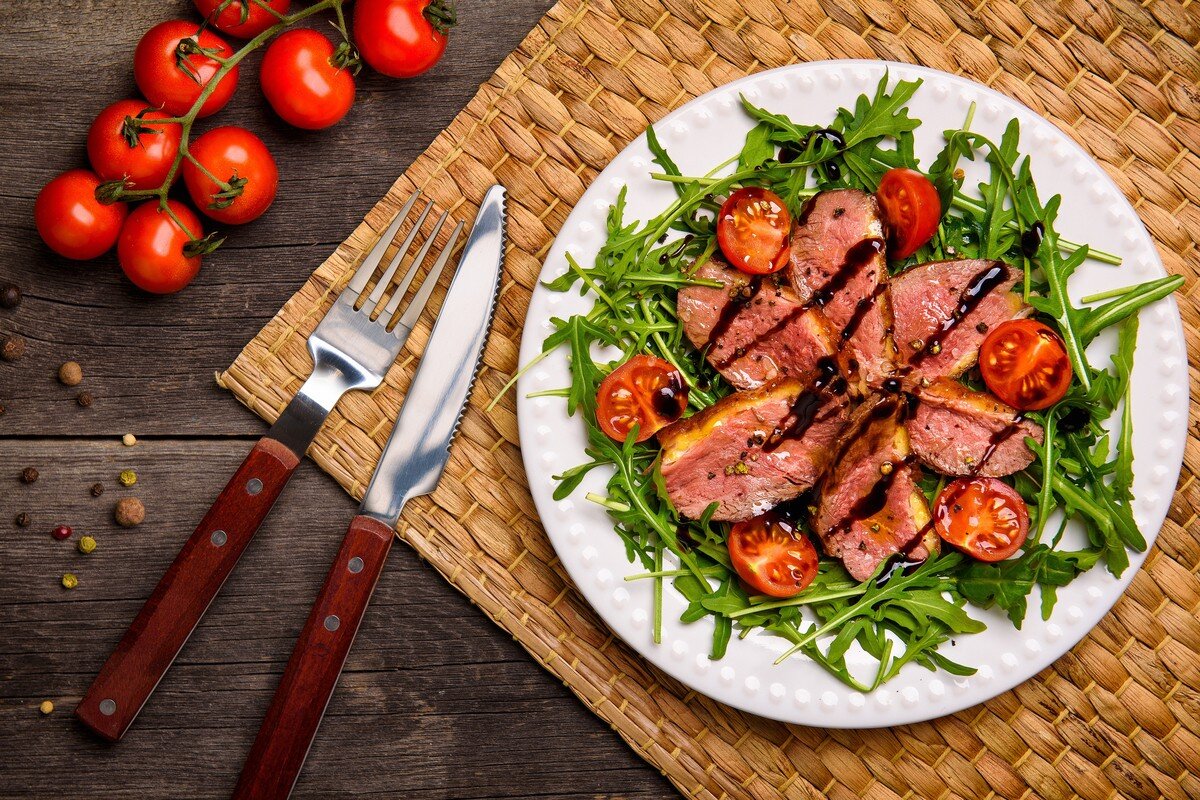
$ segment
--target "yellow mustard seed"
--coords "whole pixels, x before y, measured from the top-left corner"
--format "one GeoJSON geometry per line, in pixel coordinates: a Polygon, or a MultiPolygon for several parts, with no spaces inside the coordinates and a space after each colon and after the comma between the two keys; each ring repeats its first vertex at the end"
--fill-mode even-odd
{"type": "Polygon", "coordinates": [[[55,707],[53,702],[49,700],[45,700],[40,704],[39,708],[40,712],[44,715],[48,715],[53,712],[55,707]]]}
{"type": "Polygon", "coordinates": [[[79,539],[77,547],[80,553],[85,554],[90,554],[96,549],[97,543],[94,537],[88,535],[84,535],[79,539]]]}
{"type": "Polygon", "coordinates": [[[126,469],[121,472],[118,477],[118,482],[124,487],[131,487],[137,483],[137,475],[135,471],[131,469],[126,469]]]}
{"type": "Polygon", "coordinates": [[[79,585],[79,581],[76,575],[72,573],[65,573],[62,577],[61,581],[63,588],[70,590],[75,588],[79,585]]]}

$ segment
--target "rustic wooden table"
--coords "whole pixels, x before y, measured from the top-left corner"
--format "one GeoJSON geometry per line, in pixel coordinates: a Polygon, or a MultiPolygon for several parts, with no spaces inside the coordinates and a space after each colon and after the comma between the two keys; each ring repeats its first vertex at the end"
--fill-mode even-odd
{"type": "MultiPolygon", "coordinates": [[[[0,310],[0,335],[18,333],[29,343],[23,360],[0,364],[0,701],[0,798],[227,797],[354,504],[327,476],[305,463],[180,657],[121,745],[104,745],[73,721],[71,710],[170,560],[265,426],[214,384],[213,373],[226,366],[510,52],[549,5],[548,0],[479,0],[466,4],[443,63],[423,78],[402,83],[363,73],[357,105],[342,125],[316,135],[291,129],[267,112],[258,90],[254,54],[232,106],[202,125],[241,124],[264,136],[283,175],[278,199],[265,217],[231,237],[186,291],[163,299],[141,294],[122,278],[112,256],[87,264],[68,263],[49,252],[36,236],[31,211],[36,190],[56,172],[85,165],[84,138],[92,117],[109,102],[134,93],[130,57],[140,35],[157,21],[190,13],[190,3],[168,0],[148,2],[16,0],[0,4],[0,164],[6,212],[0,218],[0,283],[17,283],[26,297],[17,310],[0,310]],[[125,531],[112,523],[113,504],[122,496],[139,496],[148,508],[145,525],[125,531]],[[83,365],[84,383],[74,391],[55,382],[56,366],[71,358],[83,365]],[[86,531],[100,543],[90,556],[77,553],[74,540],[86,531]],[[72,542],[55,542],[47,531],[61,522],[76,529],[72,542]],[[138,471],[137,486],[122,490],[115,478],[126,467],[138,471]],[[70,593],[59,586],[63,572],[77,573],[81,585],[70,593]],[[84,410],[73,401],[79,388],[92,392],[95,404],[84,410]],[[38,482],[25,486],[17,476],[28,465],[41,472],[38,482]],[[27,529],[12,522],[23,511],[33,518],[27,529]],[[136,447],[121,446],[125,432],[138,436],[136,447]],[[37,708],[47,698],[56,704],[48,717],[37,708]],[[97,499],[88,490],[97,481],[106,489],[97,499]]],[[[362,795],[420,798],[674,796],[670,786],[487,619],[406,548],[395,549],[294,796],[304,798],[362,795]]]]}

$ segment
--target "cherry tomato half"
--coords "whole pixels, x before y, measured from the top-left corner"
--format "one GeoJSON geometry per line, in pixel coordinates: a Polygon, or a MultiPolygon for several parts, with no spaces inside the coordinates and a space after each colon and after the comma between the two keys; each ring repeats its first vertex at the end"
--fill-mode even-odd
{"type": "MultiPolygon", "coordinates": [[[[270,11],[252,0],[233,0],[213,19],[213,14],[225,0],[194,0],[195,8],[217,29],[231,36],[247,39],[252,38],[278,22],[278,17],[270,11]]],[[[277,14],[286,14],[290,8],[291,0],[264,0],[277,14]]]]}
{"type": "Polygon", "coordinates": [[[617,368],[602,381],[597,392],[597,422],[607,436],[623,443],[635,424],[639,427],[636,441],[645,441],[681,416],[687,404],[688,390],[679,371],[667,361],[648,355],[637,355],[617,368]]]}
{"type": "Polygon", "coordinates": [[[947,485],[937,497],[933,513],[935,531],[942,540],[981,561],[992,562],[1004,560],[1017,551],[1026,540],[1029,527],[1029,513],[1026,503],[1013,488],[996,478],[978,477],[974,478],[960,478],[947,485]]]}
{"type": "Polygon", "coordinates": [[[889,257],[895,259],[907,258],[932,238],[937,229],[942,213],[939,195],[931,181],[921,173],[908,168],[893,168],[884,174],[876,194],[888,233],[889,257]]]}
{"type": "Polygon", "coordinates": [[[749,274],[768,274],[782,269],[788,261],[788,238],[791,228],[791,217],[782,199],[771,191],[757,187],[746,187],[733,192],[725,202],[718,213],[717,236],[720,247],[727,260],[738,269],[749,274]]]}
{"type": "Polygon", "coordinates": [[[352,107],[355,97],[355,85],[350,69],[336,67],[332,60],[336,48],[329,39],[316,31],[307,28],[284,32],[268,48],[260,69],[260,80],[264,94],[271,106],[280,117],[293,126],[311,130],[326,128],[340,121],[352,107]]]}
{"type": "Polygon", "coordinates": [[[169,117],[165,113],[148,107],[143,100],[120,100],[105,108],[92,123],[87,139],[88,158],[93,168],[103,181],[124,179],[127,187],[134,189],[156,189],[164,182],[178,152],[181,140],[180,124],[152,125],[154,120],[169,117]],[[127,137],[126,119],[133,119],[134,130],[128,132],[136,136],[137,145],[131,145],[127,137]]]}
{"type": "Polygon", "coordinates": [[[988,388],[1003,401],[1020,410],[1042,410],[1059,402],[1068,391],[1073,373],[1065,346],[1060,336],[1047,325],[1031,319],[1009,320],[995,327],[985,339],[980,349],[979,364],[981,374],[988,388]]]}
{"type": "MultiPolygon", "coordinates": [[[[204,50],[214,51],[217,56],[227,58],[235,54],[229,45],[207,28],[199,32],[197,23],[184,20],[169,20],[152,27],[139,42],[134,53],[134,77],[140,91],[153,105],[172,115],[178,116],[187,113],[219,68],[219,64],[202,53],[190,53],[181,62],[177,57],[177,49],[181,40],[188,39],[204,50]]],[[[235,91],[238,78],[238,67],[234,66],[217,84],[201,106],[199,117],[205,117],[214,114],[226,105],[235,91]]]]}
{"type": "Polygon", "coordinates": [[[40,235],[47,245],[58,254],[71,259],[84,260],[97,257],[110,249],[117,240],[127,213],[126,203],[101,204],[94,194],[101,181],[96,174],[87,170],[77,169],[65,172],[48,182],[39,193],[34,204],[35,224],[40,235]]]}
{"type": "Polygon", "coordinates": [[[393,78],[410,78],[427,71],[440,59],[446,47],[448,30],[456,21],[453,5],[446,0],[359,0],[355,5],[353,21],[353,38],[363,59],[376,71],[393,78]]]}
{"type": "Polygon", "coordinates": [[[757,593],[779,598],[788,598],[798,595],[812,582],[818,571],[818,555],[812,542],[788,520],[772,512],[734,523],[727,540],[731,563],[741,580],[757,593]]]}
{"type": "Polygon", "coordinates": [[[117,250],[119,264],[129,279],[142,290],[158,294],[166,294],[178,291],[188,285],[199,271],[201,260],[200,256],[189,256],[184,253],[184,248],[192,238],[202,238],[203,232],[200,220],[193,211],[181,202],[172,199],[167,201],[171,209],[185,225],[185,231],[168,214],[160,209],[157,201],[146,202],[134,209],[121,229],[117,250]]]}
{"type": "Polygon", "coordinates": [[[190,154],[209,173],[232,185],[241,187],[240,194],[230,200],[219,196],[224,190],[191,160],[184,163],[183,170],[184,181],[192,200],[201,211],[212,219],[228,224],[244,224],[262,215],[274,200],[278,183],[278,170],[272,155],[259,137],[244,128],[233,126],[224,126],[208,131],[190,145],[190,154]]]}

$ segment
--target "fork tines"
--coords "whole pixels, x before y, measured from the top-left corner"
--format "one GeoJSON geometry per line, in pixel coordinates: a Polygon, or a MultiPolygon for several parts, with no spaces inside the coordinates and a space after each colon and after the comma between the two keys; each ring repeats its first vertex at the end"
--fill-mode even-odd
{"type": "MultiPolygon", "coordinates": [[[[356,309],[391,330],[391,322],[448,217],[448,212],[443,211],[398,283],[392,288],[393,279],[412,246],[433,206],[432,199],[426,202],[390,261],[363,302],[359,303],[390,246],[418,200],[418,191],[407,200],[378,241],[367,254],[346,288],[349,297],[353,297],[356,309]]],[[[411,302],[397,323],[410,331],[420,316],[456,244],[464,225],[459,222],[421,282],[411,302]]]]}

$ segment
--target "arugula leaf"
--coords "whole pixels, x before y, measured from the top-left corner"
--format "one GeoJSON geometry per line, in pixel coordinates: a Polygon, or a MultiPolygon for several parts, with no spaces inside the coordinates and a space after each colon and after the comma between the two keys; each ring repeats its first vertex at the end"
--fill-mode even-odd
{"type": "Polygon", "coordinates": [[[771,132],[771,127],[765,123],[759,123],[750,130],[746,137],[744,145],[738,159],[739,168],[744,170],[757,168],[775,155],[775,147],[770,138],[771,132]]]}

